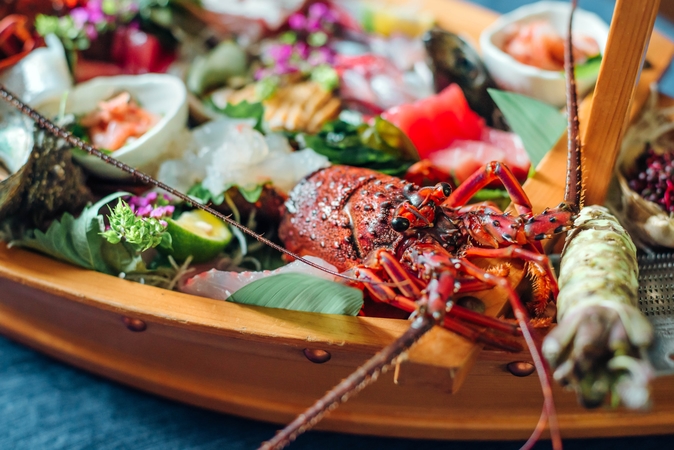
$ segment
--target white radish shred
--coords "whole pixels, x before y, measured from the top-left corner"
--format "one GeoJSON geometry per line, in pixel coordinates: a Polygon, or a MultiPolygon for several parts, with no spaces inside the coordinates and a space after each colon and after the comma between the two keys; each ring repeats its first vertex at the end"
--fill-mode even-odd
{"type": "MultiPolygon", "coordinates": [[[[196,275],[187,280],[180,288],[182,292],[215,299],[226,300],[238,290],[251,283],[267,276],[289,273],[302,273],[329,280],[334,282],[334,276],[323,271],[310,266],[300,261],[295,261],[275,270],[237,272],[229,271],[221,271],[214,269],[196,275]]],[[[305,256],[306,259],[334,272],[337,272],[337,268],[319,258],[311,256],[305,256]]]]}

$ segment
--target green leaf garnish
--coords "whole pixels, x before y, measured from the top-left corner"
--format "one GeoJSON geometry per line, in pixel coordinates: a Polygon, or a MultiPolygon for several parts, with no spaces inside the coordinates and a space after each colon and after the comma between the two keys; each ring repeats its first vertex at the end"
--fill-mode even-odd
{"type": "Polygon", "coordinates": [[[339,76],[334,68],[328,65],[320,65],[312,69],[310,76],[311,80],[319,84],[323,89],[327,91],[331,91],[335,89],[339,86],[339,76]]]}
{"type": "Polygon", "coordinates": [[[567,120],[557,109],[547,104],[523,95],[494,89],[487,89],[490,95],[497,105],[513,131],[522,139],[525,149],[533,167],[537,166],[549,150],[554,146],[566,129],[567,125],[567,120]]]}
{"type": "Polygon", "coordinates": [[[258,201],[263,191],[264,185],[259,183],[251,188],[244,188],[240,186],[236,186],[243,197],[250,203],[254,203],[258,201]]]}
{"type": "Polygon", "coordinates": [[[236,188],[248,203],[254,203],[258,201],[263,191],[264,184],[260,184],[244,188],[237,185],[233,185],[225,186],[224,192],[215,195],[209,190],[204,187],[200,181],[191,187],[187,192],[189,196],[194,198],[203,204],[211,203],[215,205],[221,205],[225,199],[225,193],[231,188],[236,188]]]}
{"type": "Polygon", "coordinates": [[[366,124],[352,114],[344,114],[337,120],[326,123],[318,134],[314,135],[300,133],[295,137],[302,148],[310,148],[326,157],[334,164],[341,164],[364,167],[392,175],[403,175],[410,165],[419,160],[418,154],[415,147],[404,133],[394,125],[379,117],[375,121],[374,125],[366,124]]]}
{"type": "Polygon", "coordinates": [[[150,217],[140,217],[136,215],[127,203],[120,199],[117,204],[108,217],[110,229],[100,233],[107,241],[113,244],[119,243],[123,241],[131,245],[135,251],[142,252],[162,244],[162,247],[170,249],[172,244],[170,234],[166,232],[166,225],[162,224],[159,219],[150,217]]]}
{"type": "Polygon", "coordinates": [[[262,126],[264,111],[263,105],[259,102],[250,103],[245,100],[235,105],[228,103],[224,109],[219,109],[220,112],[232,118],[239,118],[243,119],[248,118],[256,119],[255,129],[262,133],[263,133],[262,126]]]}
{"type": "Polygon", "coordinates": [[[320,278],[300,273],[286,273],[263,278],[248,285],[235,292],[228,300],[237,303],[308,312],[316,312],[326,314],[338,314],[355,316],[361,309],[363,302],[363,294],[361,290],[320,278]]]}
{"type": "Polygon", "coordinates": [[[104,224],[102,216],[98,214],[99,209],[116,198],[130,194],[123,192],[118,192],[104,198],[92,206],[85,208],[77,219],[70,214],[65,212],[60,220],[55,220],[45,232],[38,230],[29,230],[22,239],[15,241],[16,244],[42,252],[55,258],[81,267],[106,273],[116,274],[104,260],[101,254],[101,245],[104,240],[99,234],[104,231],[104,224]]]}
{"type": "Polygon", "coordinates": [[[588,78],[586,77],[596,76],[599,72],[602,60],[602,54],[597,55],[587,59],[584,63],[576,66],[575,69],[575,75],[577,79],[588,78]]]}

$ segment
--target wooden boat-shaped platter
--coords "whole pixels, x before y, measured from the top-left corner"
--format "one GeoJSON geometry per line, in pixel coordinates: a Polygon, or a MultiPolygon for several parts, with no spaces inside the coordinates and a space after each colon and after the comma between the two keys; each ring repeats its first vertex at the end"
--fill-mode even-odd
{"type": "MultiPolygon", "coordinates": [[[[68,363],[122,383],[175,400],[231,414],[278,423],[286,423],[408,327],[404,320],[334,316],[244,306],[151,287],[68,265],[32,252],[0,244],[0,333],[68,363]]],[[[508,362],[529,361],[529,355],[484,350],[442,329],[434,329],[412,349],[396,375],[387,371],[380,379],[319,423],[319,429],[386,436],[456,439],[520,439],[528,437],[539,418],[542,400],[537,376],[514,377],[506,368],[508,362]]],[[[562,432],[565,437],[586,437],[661,434],[674,430],[674,377],[663,377],[654,381],[654,407],[646,414],[612,409],[586,410],[578,406],[575,395],[557,388],[555,394],[562,432]]],[[[537,168],[536,175],[525,186],[534,203],[534,211],[557,204],[562,199],[565,158],[565,137],[537,168]]],[[[477,38],[481,30],[495,19],[495,14],[466,3],[438,0],[425,2],[443,27],[477,38]]],[[[653,32],[648,52],[650,68],[642,72],[631,107],[634,115],[647,96],[649,84],[665,70],[674,52],[674,44],[653,32]]],[[[483,294],[488,314],[496,315],[506,303],[497,290],[483,294]]],[[[582,125],[588,121],[593,99],[586,99],[581,109],[582,125]]],[[[603,120],[607,130],[613,118],[603,120]]]]}

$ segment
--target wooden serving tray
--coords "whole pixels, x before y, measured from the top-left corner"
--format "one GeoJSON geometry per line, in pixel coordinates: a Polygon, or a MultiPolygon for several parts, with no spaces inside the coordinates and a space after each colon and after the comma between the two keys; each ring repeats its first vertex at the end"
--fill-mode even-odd
{"type": "MultiPolygon", "coordinates": [[[[244,306],[155,288],[71,266],[34,253],[0,244],[0,333],[71,364],[131,386],[191,404],[241,416],[285,424],[325,392],[406,329],[408,321],[324,315],[244,306]],[[306,356],[323,352],[330,354],[328,362],[314,363],[306,356]]],[[[509,362],[530,360],[528,355],[485,350],[437,327],[409,352],[408,360],[401,365],[395,381],[391,371],[318,424],[320,429],[390,436],[459,439],[519,439],[528,437],[538,420],[542,402],[537,376],[515,377],[505,368],[509,362]]],[[[587,411],[578,406],[574,395],[554,389],[564,437],[612,436],[667,433],[674,428],[674,378],[661,378],[654,383],[655,408],[647,415],[619,410],[587,411]]],[[[557,204],[562,197],[565,162],[564,148],[561,144],[538,167],[536,177],[526,184],[536,209],[557,204]]],[[[466,3],[443,0],[428,0],[425,5],[437,15],[441,26],[466,33],[474,38],[496,15],[466,3]]],[[[661,74],[674,52],[674,45],[654,33],[649,52],[652,68],[642,74],[640,87],[661,74]]],[[[482,294],[489,314],[496,315],[506,302],[496,289],[482,294]]],[[[633,107],[636,111],[646,96],[636,97],[633,107]]],[[[512,281],[516,284],[522,273],[515,270],[512,281]]],[[[586,100],[583,112],[585,119],[591,103],[586,100]]]]}

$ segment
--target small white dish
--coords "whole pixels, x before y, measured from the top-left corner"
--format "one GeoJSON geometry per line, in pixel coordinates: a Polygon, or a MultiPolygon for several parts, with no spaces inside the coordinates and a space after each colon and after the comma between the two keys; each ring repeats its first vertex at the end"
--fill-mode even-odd
{"type": "MultiPolygon", "coordinates": [[[[510,34],[509,30],[513,24],[523,24],[542,19],[549,21],[560,36],[566,36],[571,4],[566,2],[543,1],[521,7],[501,17],[483,31],[480,37],[480,45],[484,62],[498,86],[502,89],[517,92],[540,100],[557,107],[562,107],[566,100],[564,71],[550,71],[521,63],[503,51],[502,47],[510,34]]],[[[608,25],[597,15],[578,8],[574,14],[572,32],[592,37],[596,41],[603,56],[609,31],[608,25]]],[[[593,87],[596,81],[596,74],[577,79],[578,95],[584,95],[593,87]]]]}
{"type": "MultiPolygon", "coordinates": [[[[68,92],[65,113],[80,115],[96,110],[99,102],[105,100],[122,91],[127,91],[145,109],[161,117],[158,123],[139,138],[113,152],[111,156],[135,168],[150,172],[158,166],[162,157],[169,149],[171,143],[186,126],[188,113],[186,88],[182,80],[172,75],[160,74],[145,74],[95,78],[87,82],[77,85],[68,92]]],[[[90,172],[107,179],[126,179],[129,175],[93,156],[73,154],[75,159],[90,172]]],[[[36,107],[39,111],[51,119],[58,115],[63,92],[48,99],[36,107]]]]}

